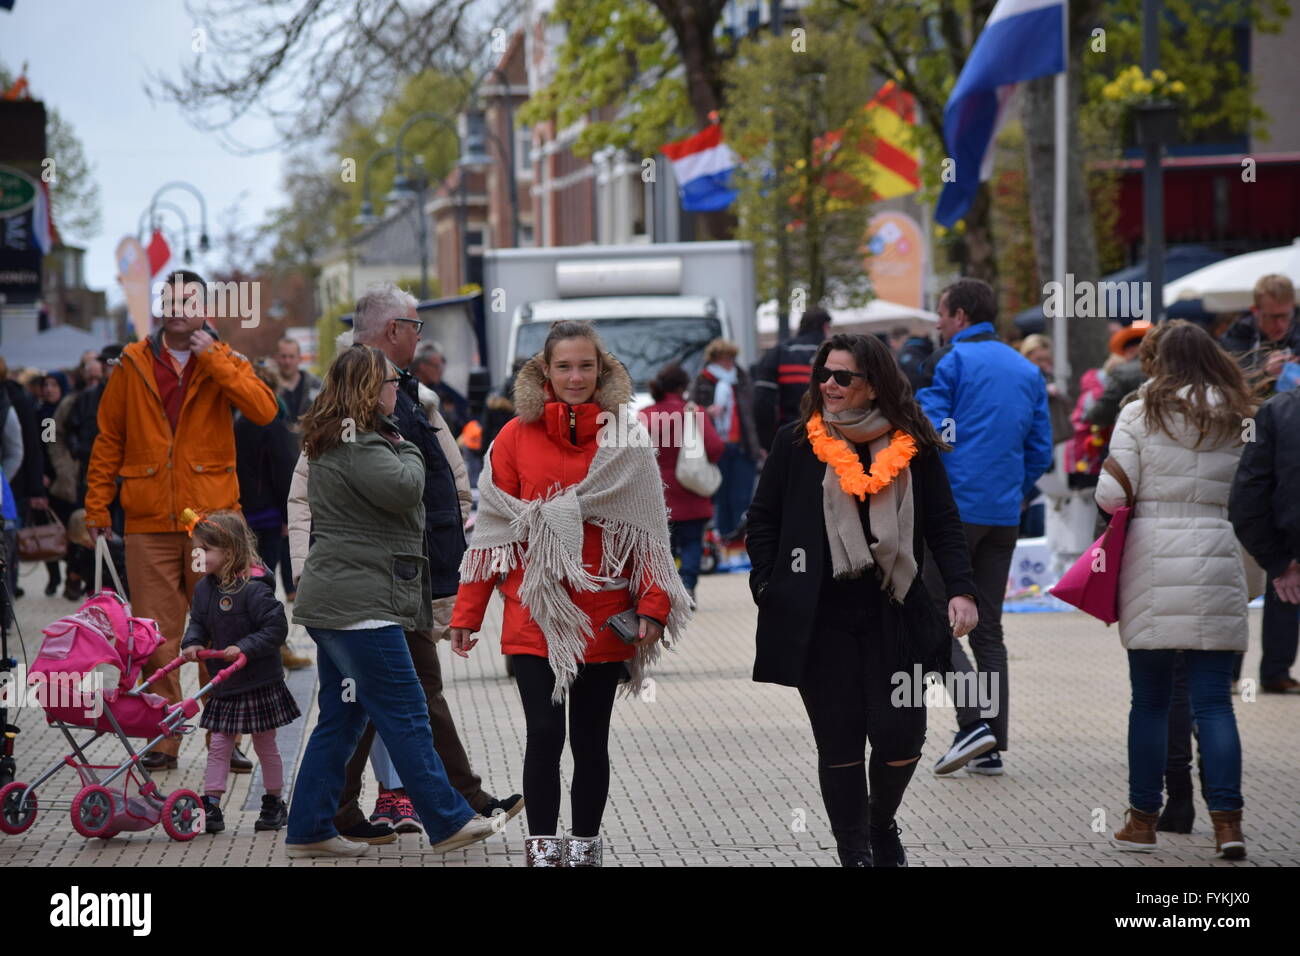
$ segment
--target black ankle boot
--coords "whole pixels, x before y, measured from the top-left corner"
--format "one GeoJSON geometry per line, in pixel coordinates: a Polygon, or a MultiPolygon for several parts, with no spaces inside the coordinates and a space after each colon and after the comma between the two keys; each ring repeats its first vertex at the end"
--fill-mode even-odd
{"type": "Polygon", "coordinates": [[[254,825],[254,831],[270,831],[279,830],[287,824],[287,807],[281,797],[268,794],[263,795],[260,815],[254,825]]]}
{"type": "Polygon", "coordinates": [[[873,867],[872,846],[866,830],[841,831],[832,830],[836,843],[837,854],[842,867],[859,868],[868,868],[873,867]]]}
{"type": "Polygon", "coordinates": [[[875,867],[908,867],[906,854],[899,837],[901,831],[892,818],[879,823],[873,818],[869,829],[871,846],[875,867]]]}
{"type": "Polygon", "coordinates": [[[1195,814],[1193,795],[1190,790],[1183,792],[1171,793],[1157,821],[1156,831],[1186,834],[1192,833],[1195,814]]]}

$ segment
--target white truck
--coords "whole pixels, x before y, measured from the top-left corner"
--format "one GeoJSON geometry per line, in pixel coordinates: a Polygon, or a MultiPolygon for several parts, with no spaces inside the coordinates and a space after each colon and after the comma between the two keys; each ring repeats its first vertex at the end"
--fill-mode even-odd
{"type": "Polygon", "coordinates": [[[589,321],[596,327],[609,350],[628,368],[641,405],[650,380],[667,361],[678,361],[692,377],[702,369],[705,346],[716,337],[728,338],[740,347],[739,361],[747,366],[757,359],[755,284],[752,244],[743,240],[612,246],[589,246],[491,250],[484,254],[484,304],[490,381],[500,383],[510,374],[516,358],[527,358],[540,351],[552,322],[567,319],[589,321]]]}

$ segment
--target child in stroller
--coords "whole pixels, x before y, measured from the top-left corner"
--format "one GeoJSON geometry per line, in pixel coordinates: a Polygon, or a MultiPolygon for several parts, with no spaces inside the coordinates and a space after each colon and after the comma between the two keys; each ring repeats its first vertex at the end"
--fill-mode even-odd
{"type": "MultiPolygon", "coordinates": [[[[284,607],[275,595],[275,579],[259,562],[257,541],[240,513],[220,510],[201,518],[187,509],[194,555],[204,576],[195,589],[188,628],[180,646],[184,660],[197,661],[202,647],[221,653],[227,663],[245,654],[247,666],[215,689],[202,712],[200,726],[211,731],[203,799],[206,833],[218,833],[225,828],[219,801],[224,793],[237,734],[250,734],[261,763],[266,791],[255,830],[278,830],[287,823],[287,808],[282,798],[283,766],[276,742],[276,730],[302,716],[285,683],[280,651],[287,638],[288,626],[284,607]]],[[[210,658],[205,665],[214,676],[224,661],[210,658]]]]}

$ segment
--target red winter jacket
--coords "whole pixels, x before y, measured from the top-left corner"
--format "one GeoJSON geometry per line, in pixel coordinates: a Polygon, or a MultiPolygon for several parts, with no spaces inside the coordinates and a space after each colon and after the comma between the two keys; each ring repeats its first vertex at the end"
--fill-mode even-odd
{"type": "MultiPolygon", "coordinates": [[[[607,370],[595,398],[597,402],[571,406],[553,399],[536,359],[522,368],[515,382],[515,403],[519,414],[502,428],[490,449],[493,478],[498,488],[524,501],[545,497],[554,488],[565,489],[583,481],[597,449],[598,415],[630,400],[630,381],[620,365],[607,370]]],[[[502,653],[548,656],[543,633],[519,598],[524,569],[517,567],[501,581],[461,582],[450,626],[479,631],[492,593],[499,584],[505,603],[502,634],[502,653]]],[[[589,663],[624,661],[634,656],[634,649],[601,625],[611,616],[634,606],[630,588],[580,593],[566,586],[572,601],[590,616],[594,633],[583,660],[589,663]]],[[[665,623],[671,602],[662,588],[639,586],[635,603],[637,613],[665,623]]],[[[590,523],[584,524],[583,563],[589,573],[599,575],[603,554],[600,528],[590,523]]]]}
{"type": "MultiPolygon", "coordinates": [[[[670,522],[712,518],[713,513],[712,500],[680,486],[676,476],[676,468],[684,425],[686,403],[680,395],[673,394],[639,412],[658,449],[658,465],[665,488],[665,498],[670,522]]],[[[715,464],[722,456],[725,446],[708,414],[701,409],[698,419],[703,423],[705,452],[708,460],[715,464]]]]}

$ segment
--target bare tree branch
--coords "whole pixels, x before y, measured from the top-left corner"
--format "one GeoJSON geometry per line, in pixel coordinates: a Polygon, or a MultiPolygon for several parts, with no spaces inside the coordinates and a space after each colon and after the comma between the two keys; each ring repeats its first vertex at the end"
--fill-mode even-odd
{"type": "MultiPolygon", "coordinates": [[[[427,69],[464,77],[482,67],[494,27],[511,29],[518,20],[524,0],[295,0],[187,0],[187,10],[205,34],[206,48],[181,68],[179,78],[155,72],[145,85],[149,97],[177,103],[197,129],[222,133],[223,146],[237,152],[257,152],[314,139],[329,130],[339,116],[400,89],[404,80],[427,69]],[[270,120],[279,138],[273,143],[246,145],[234,137],[232,127],[241,120],[257,116],[270,120]]],[[[463,104],[440,104],[451,112],[463,104]]]]}

